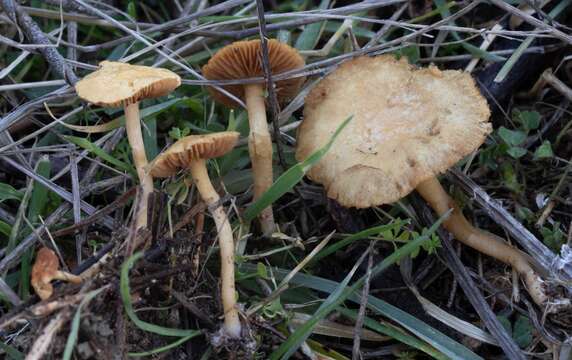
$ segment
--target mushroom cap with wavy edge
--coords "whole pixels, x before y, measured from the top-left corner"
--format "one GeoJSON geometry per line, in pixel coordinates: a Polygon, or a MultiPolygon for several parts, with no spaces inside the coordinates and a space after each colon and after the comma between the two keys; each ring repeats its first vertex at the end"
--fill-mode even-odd
{"type": "Polygon", "coordinates": [[[192,135],[181,138],[158,156],[150,165],[150,172],[153,177],[168,177],[174,175],[181,169],[185,169],[189,167],[191,163],[199,159],[207,159],[219,157],[231,151],[235,146],[240,134],[237,132],[228,131],[203,135],[192,135]]]}
{"type": "Polygon", "coordinates": [[[390,56],[360,57],[344,63],[315,87],[306,98],[303,121],[298,131],[296,157],[300,162],[325,145],[342,122],[353,115],[352,119],[322,159],[309,170],[308,177],[326,187],[328,197],[335,199],[344,206],[362,208],[395,202],[415,189],[418,184],[444,171],[480,146],[491,131],[490,112],[486,101],[476,87],[471,75],[458,71],[441,71],[435,67],[416,69],[403,59],[399,61],[390,56]]]}
{"type": "Polygon", "coordinates": [[[180,77],[172,71],[166,69],[135,65],[125,63],[108,61],[104,61],[100,63],[100,68],[76,83],[75,88],[78,96],[87,101],[96,105],[104,107],[119,107],[131,104],[139,101],[143,99],[160,97],[168,94],[178,87],[181,83],[180,77]]]}
{"type": "Polygon", "coordinates": [[[37,252],[36,259],[32,268],[31,277],[31,284],[38,296],[43,300],[49,298],[53,292],[53,287],[51,283],[56,273],[59,269],[59,260],[55,252],[47,247],[43,247],[37,252]]]}
{"type": "MultiPolygon", "coordinates": [[[[210,80],[233,80],[264,76],[262,61],[260,40],[251,40],[249,41],[238,41],[224,47],[215,54],[202,69],[203,75],[210,80]]],[[[306,64],[297,50],[274,39],[268,40],[269,61],[272,74],[277,74],[301,68],[306,64]]],[[[281,103],[294,97],[304,81],[303,77],[275,81],[277,98],[281,103]]],[[[227,106],[236,107],[237,103],[213,87],[208,87],[209,91],[215,100],[227,106]]],[[[244,85],[223,85],[224,89],[239,98],[244,99],[244,85]]]]}

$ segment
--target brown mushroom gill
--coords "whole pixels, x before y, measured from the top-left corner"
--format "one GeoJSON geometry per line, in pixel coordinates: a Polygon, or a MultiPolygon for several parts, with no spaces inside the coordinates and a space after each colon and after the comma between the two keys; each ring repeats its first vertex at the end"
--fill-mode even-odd
{"type": "Polygon", "coordinates": [[[169,70],[108,61],[103,61],[98,70],[88,75],[75,85],[78,96],[87,101],[96,105],[106,107],[124,107],[125,115],[125,123],[128,140],[132,149],[133,159],[142,190],[135,217],[136,229],[144,228],[147,224],[147,212],[149,195],[153,192],[153,178],[144,171],[148,161],[146,156],[140,122],[139,101],[144,99],[160,97],[168,94],[180,85],[180,77],[169,70]]]}
{"type": "Polygon", "coordinates": [[[440,71],[436,68],[415,69],[404,61],[397,61],[391,56],[361,57],[344,63],[315,87],[306,99],[303,122],[298,130],[297,159],[303,160],[326,143],[334,131],[347,118],[353,114],[353,120],[339,136],[331,149],[307,174],[311,179],[324,185],[329,196],[345,206],[363,208],[395,202],[415,189],[440,216],[454,209],[442,225],[460,241],[483,253],[511,265],[522,276],[534,301],[540,305],[545,304],[547,299],[541,278],[532,267],[526,255],[497,237],[472,226],[442,187],[436,177],[480,146],[491,131],[488,106],[469,74],[456,71],[440,71]]]}
{"type": "MultiPolygon", "coordinates": [[[[251,159],[254,182],[254,200],[258,199],[272,184],[273,180],[272,157],[272,142],[267,123],[265,100],[265,84],[258,83],[254,84],[224,86],[224,89],[235,96],[244,100],[247,107],[250,128],[249,137],[249,151],[251,159]]],[[[260,39],[250,41],[238,41],[225,47],[215,54],[203,68],[203,75],[210,80],[233,80],[264,76],[261,60],[261,52],[260,39]]],[[[280,73],[303,67],[305,62],[296,50],[276,40],[268,40],[269,60],[272,73],[280,73]]],[[[277,98],[279,102],[283,102],[293,97],[303,82],[304,78],[293,78],[275,82],[277,98]]],[[[259,216],[262,231],[265,235],[269,235],[275,231],[274,219],[272,208],[268,207],[261,212],[259,216]]],[[[237,103],[221,92],[213,88],[208,88],[215,100],[227,106],[234,107],[237,103]]]]}
{"type": "Polygon", "coordinates": [[[238,139],[239,133],[235,132],[222,132],[205,135],[192,135],[180,139],[159,155],[150,165],[150,174],[155,177],[168,177],[174,175],[181,169],[190,171],[195,185],[203,201],[207,204],[217,228],[221,260],[221,295],[224,313],[224,330],[230,337],[237,338],[241,336],[241,325],[236,304],[234,265],[234,244],[232,230],[226,213],[220,202],[220,197],[211,183],[206,166],[206,159],[219,157],[232,150],[238,139]]]}

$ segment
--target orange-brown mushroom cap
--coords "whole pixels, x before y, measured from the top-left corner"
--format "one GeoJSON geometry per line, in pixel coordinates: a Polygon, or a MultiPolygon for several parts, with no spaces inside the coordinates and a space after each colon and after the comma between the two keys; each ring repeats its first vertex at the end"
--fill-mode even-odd
{"type": "Polygon", "coordinates": [[[361,57],[344,63],[315,87],[306,98],[303,122],[298,130],[296,158],[301,161],[326,144],[340,124],[349,117],[353,118],[321,160],[310,169],[308,175],[311,179],[324,185],[330,198],[336,199],[344,206],[362,208],[395,202],[416,188],[418,184],[446,170],[481,145],[491,130],[489,119],[490,112],[486,101],[479,91],[470,75],[459,71],[441,71],[434,67],[415,69],[404,60],[398,61],[391,56],[361,57]]]}
{"type": "Polygon", "coordinates": [[[49,298],[53,292],[53,288],[51,281],[55,279],[69,281],[75,283],[79,283],[82,281],[79,277],[59,270],[59,260],[55,252],[47,247],[43,247],[38,251],[35,262],[32,268],[31,279],[31,284],[35,291],[42,300],[49,298]]]}
{"type": "MultiPolygon", "coordinates": [[[[261,40],[251,40],[249,41],[238,41],[224,47],[214,55],[202,69],[203,75],[210,80],[233,80],[265,76],[262,65],[261,40]]],[[[268,41],[269,62],[272,74],[277,74],[301,68],[305,65],[304,60],[295,49],[274,39],[268,41]]],[[[295,96],[298,90],[304,81],[304,77],[299,77],[275,81],[277,98],[281,103],[295,96]]],[[[227,106],[236,107],[237,103],[224,94],[210,86],[209,91],[215,100],[227,106]]],[[[239,98],[244,99],[244,85],[224,85],[224,89],[239,98]]]]}
{"type": "Polygon", "coordinates": [[[150,165],[150,172],[153,177],[168,177],[174,175],[181,169],[187,169],[192,162],[201,159],[207,159],[219,157],[227,153],[233,149],[240,135],[238,132],[228,131],[203,135],[191,135],[180,139],[159,155],[153,161],[150,165]]]}
{"type": "Polygon", "coordinates": [[[96,105],[106,107],[119,107],[137,102],[143,99],[160,97],[168,94],[178,87],[181,83],[180,77],[170,70],[145,66],[133,65],[125,63],[108,61],[102,61],[98,70],[88,75],[75,84],[75,88],[78,96],[87,101],[96,105]]]}

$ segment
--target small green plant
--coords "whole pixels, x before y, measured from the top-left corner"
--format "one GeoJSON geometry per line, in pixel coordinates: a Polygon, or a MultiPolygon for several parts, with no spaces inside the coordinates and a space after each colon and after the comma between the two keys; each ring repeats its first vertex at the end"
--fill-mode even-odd
{"type": "Polygon", "coordinates": [[[552,223],[554,224],[544,226],[539,230],[543,238],[543,242],[553,250],[559,252],[561,247],[564,243],[566,239],[565,233],[560,229],[561,225],[559,222],[552,223]]]}
{"type": "Polygon", "coordinates": [[[190,129],[186,127],[182,129],[178,128],[179,127],[175,127],[171,129],[168,134],[170,138],[171,138],[174,140],[178,140],[190,134],[190,129]]]}

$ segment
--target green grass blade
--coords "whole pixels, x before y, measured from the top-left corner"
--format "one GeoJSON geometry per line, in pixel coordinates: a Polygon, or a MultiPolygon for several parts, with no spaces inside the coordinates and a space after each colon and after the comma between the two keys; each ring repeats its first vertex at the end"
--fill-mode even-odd
{"type": "Polygon", "coordinates": [[[195,335],[191,335],[183,337],[182,337],[178,340],[165,346],[154,349],[149,351],[137,353],[129,353],[127,354],[131,357],[140,357],[147,356],[163,352],[179,346],[189,340],[193,338],[195,335]]]}
{"type": "Polygon", "coordinates": [[[64,136],[65,139],[78,146],[86,150],[107,162],[113,165],[117,168],[124,171],[129,173],[136,178],[137,178],[134,168],[128,164],[110,155],[93,143],[88,140],[84,138],[72,136],[64,136]]]}
{"type": "MultiPolygon", "coordinates": [[[[272,354],[271,359],[275,360],[279,358],[286,359],[295,352],[300,345],[311,333],[314,326],[349,297],[357,294],[356,292],[365,281],[365,276],[360,279],[350,287],[347,286],[353,274],[365,256],[366,252],[361,258],[343,281],[339,284],[311,318],[303,325],[299,328],[272,354]]],[[[372,270],[371,276],[375,276],[388,267],[398,261],[404,256],[411,254],[414,251],[425,241],[429,239],[430,234],[424,234],[406,245],[396,250],[389,256],[384,259],[379,265],[375,266],[372,270]]],[[[443,216],[440,220],[433,225],[429,232],[434,233],[444,218],[443,216]]]]}
{"type": "MultiPolygon", "coordinates": [[[[297,39],[295,43],[295,48],[299,50],[313,50],[317,44],[326,23],[325,21],[307,25],[297,39]]],[[[317,9],[327,9],[330,4],[330,0],[322,0],[319,5],[317,9]]]]}
{"type": "MultiPolygon", "coordinates": [[[[524,52],[531,44],[535,38],[534,36],[530,36],[525,39],[512,54],[499,71],[497,75],[494,79],[494,83],[499,83],[503,81],[516,63],[520,58],[524,52]]],[[[548,15],[549,18],[554,19],[570,4],[571,0],[563,0],[551,10],[548,15]]]]}
{"type": "Polygon", "coordinates": [[[347,291],[347,287],[350,281],[367,254],[368,253],[364,253],[344,279],[320,306],[313,316],[309,319],[293,333],[289,337],[278,349],[271,354],[270,360],[288,359],[312,333],[314,327],[342,302],[348,297],[343,293],[347,291]]]}
{"type": "MultiPolygon", "coordinates": [[[[27,211],[27,217],[30,222],[35,225],[40,224],[39,217],[44,216],[47,210],[48,198],[49,189],[38,182],[34,182],[27,211]]],[[[26,301],[30,293],[30,282],[32,262],[33,253],[33,249],[28,249],[22,256],[20,265],[19,296],[26,301]]],[[[49,178],[51,173],[51,164],[49,158],[46,156],[42,156],[36,164],[35,172],[39,175],[45,178],[49,178]]],[[[28,230],[25,234],[29,234],[28,230]]]]}
{"type": "MultiPolygon", "coordinates": [[[[436,359],[441,360],[447,360],[447,357],[424,342],[415,337],[412,336],[395,326],[388,324],[384,324],[366,316],[364,319],[364,325],[374,331],[389,336],[402,343],[426,353],[436,359]]],[[[355,320],[358,318],[358,314],[355,310],[339,307],[337,310],[343,315],[355,320]]]]}
{"type": "MultiPolygon", "coordinates": [[[[75,131],[87,133],[101,133],[110,131],[125,125],[125,116],[123,115],[119,117],[100,125],[83,126],[68,124],[63,124],[67,127],[75,131]]],[[[149,117],[155,116],[168,109],[175,104],[185,101],[196,101],[188,98],[179,98],[166,101],[155,105],[149,106],[140,110],[140,119],[146,122],[149,117]]]]}
{"type": "Polygon", "coordinates": [[[76,311],[72,320],[70,332],[66,344],[62,360],[70,360],[78,337],[81,316],[81,312],[84,306],[88,304],[93,298],[101,292],[105,288],[100,288],[100,289],[92,291],[85,295],[85,296],[80,303],[76,311]]]}
{"type": "Polygon", "coordinates": [[[137,327],[145,331],[165,336],[182,337],[193,337],[201,334],[200,330],[187,330],[164,327],[143,321],[135,314],[131,300],[129,281],[129,271],[136,261],[143,257],[143,252],[139,252],[127,259],[121,267],[120,284],[120,291],[125,310],[128,316],[137,327]]]}
{"type": "MultiPolygon", "coordinates": [[[[497,62],[506,60],[504,57],[490,53],[466,42],[461,42],[461,46],[464,48],[474,56],[492,62],[497,62]]],[[[442,18],[444,19],[451,16],[450,8],[445,0],[433,0],[441,14],[442,18]]],[[[461,41],[462,39],[460,35],[455,31],[450,32],[453,37],[455,41],[461,41]]],[[[455,25],[455,21],[450,21],[451,25],[455,25]]]]}
{"type": "Polygon", "coordinates": [[[266,192],[253,204],[246,209],[244,216],[244,221],[249,222],[256,218],[261,211],[269,206],[287,192],[291,190],[304,176],[309,169],[323,157],[330,148],[338,136],[351,120],[353,116],[350,116],[340,125],[326,145],[325,145],[312,154],[305,160],[295,165],[282,174],[266,192]]]}
{"type": "Polygon", "coordinates": [[[11,186],[7,184],[3,183],[0,183],[0,203],[7,200],[15,200],[19,201],[23,198],[23,194],[11,186]]]}
{"type": "MultiPolygon", "coordinates": [[[[368,301],[368,307],[381,315],[386,317],[399,324],[449,358],[457,360],[481,360],[483,359],[464,346],[420,320],[392,305],[369,294],[368,301]]],[[[434,233],[445,217],[442,217],[423,235],[395,251],[381,263],[372,270],[372,276],[378,274],[391,264],[395,263],[400,257],[411,253],[416,249],[434,233]]],[[[339,286],[338,282],[310,275],[298,273],[290,281],[291,284],[305,287],[324,292],[331,293],[339,286]]],[[[361,294],[357,292],[358,288],[363,284],[364,278],[363,277],[348,289],[348,299],[357,304],[361,303],[361,294]]],[[[271,270],[278,281],[288,275],[290,271],[277,268],[271,270]]],[[[242,264],[243,270],[256,271],[256,265],[246,264],[242,264]]]]}
{"type": "Polygon", "coordinates": [[[311,261],[314,262],[328,256],[358,240],[360,240],[380,233],[384,231],[393,230],[400,228],[409,222],[399,219],[392,223],[378,226],[370,228],[349,236],[344,239],[333,244],[327,247],[318,253],[311,261]]]}
{"type": "Polygon", "coordinates": [[[25,359],[25,355],[13,347],[3,342],[0,342],[0,349],[4,351],[8,357],[6,358],[9,360],[23,360],[25,359]]]}

